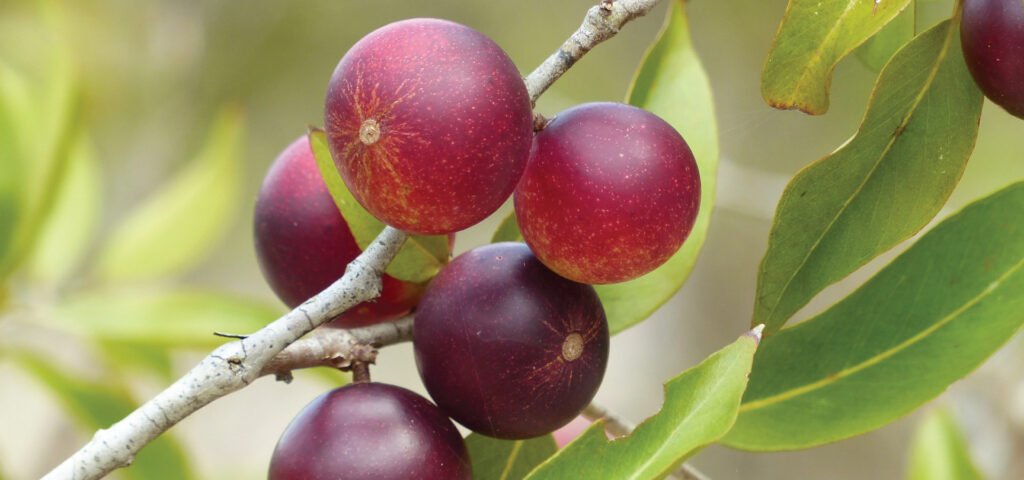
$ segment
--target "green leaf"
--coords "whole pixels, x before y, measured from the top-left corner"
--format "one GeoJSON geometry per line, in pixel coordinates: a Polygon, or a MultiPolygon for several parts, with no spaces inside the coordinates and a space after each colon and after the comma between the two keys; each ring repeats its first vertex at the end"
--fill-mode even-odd
{"type": "MultiPolygon", "coordinates": [[[[320,171],[334,200],[360,248],[364,249],[374,241],[385,225],[374,217],[357,202],[345,185],[332,159],[324,132],[318,129],[310,129],[309,140],[320,171]]],[[[409,282],[420,283],[427,281],[434,277],[449,260],[449,237],[444,235],[427,236],[410,234],[404,245],[387,269],[387,273],[393,277],[409,282]]]]}
{"type": "Polygon", "coordinates": [[[105,280],[126,281],[146,280],[183,272],[201,262],[218,241],[222,239],[239,216],[242,172],[241,157],[244,129],[240,110],[228,108],[223,111],[212,127],[202,151],[184,170],[154,193],[124,219],[111,236],[100,255],[97,268],[100,276],[105,280]]]}
{"type": "Polygon", "coordinates": [[[910,4],[890,22],[857,50],[857,56],[866,66],[875,71],[880,71],[884,66],[897,51],[912,39],[915,35],[916,0],[911,0],[910,4]]]}
{"type": "Polygon", "coordinates": [[[709,357],[700,364],[669,381],[665,387],[665,401],[661,411],[639,425],[630,435],[610,441],[605,437],[604,421],[595,422],[582,435],[541,465],[528,478],[532,480],[574,478],[623,480],[661,478],[675,470],[685,459],[726,434],[734,423],[760,336],[759,329],[743,334],[737,341],[709,357]]]}
{"type": "Polygon", "coordinates": [[[218,293],[187,290],[156,290],[116,289],[82,293],[67,299],[65,303],[57,306],[52,322],[54,326],[100,341],[125,343],[143,348],[164,347],[211,348],[224,343],[224,339],[213,335],[214,332],[247,334],[259,329],[280,316],[279,309],[250,300],[218,293]]]}
{"type": "Polygon", "coordinates": [[[28,262],[29,269],[34,278],[53,284],[57,284],[70,277],[80,263],[89,245],[95,230],[101,199],[101,176],[91,143],[81,134],[73,143],[62,188],[56,194],[52,210],[42,227],[37,243],[28,262]]]}
{"type": "Polygon", "coordinates": [[[783,109],[798,109],[810,114],[824,114],[829,108],[829,91],[833,69],[840,60],[877,32],[907,6],[910,0],[888,0],[877,2],[866,0],[790,0],[762,73],[762,96],[773,107],[783,109]]]}
{"type": "Polygon", "coordinates": [[[551,435],[546,435],[526,440],[501,440],[473,433],[465,439],[472,463],[473,475],[475,479],[488,480],[521,480],[538,465],[557,451],[556,443],[551,435]]]}
{"type": "Polygon", "coordinates": [[[975,144],[983,98],[964,64],[956,24],[948,20],[916,38],[896,55],[879,76],[866,116],[857,134],[843,147],[799,172],[787,187],[778,206],[766,254],[760,268],[753,324],[766,323],[769,335],[777,330],[818,292],[922,229],[938,212],[958,182],[975,144]]]}
{"type": "Polygon", "coordinates": [[[911,446],[910,459],[910,467],[908,476],[909,480],[979,480],[983,478],[973,463],[969,455],[967,446],[951,415],[945,409],[932,409],[924,418],[916,430],[911,446]]]}
{"type": "MultiPolygon", "coordinates": [[[[137,406],[124,387],[116,382],[97,382],[85,380],[80,376],[69,374],[40,356],[22,353],[15,357],[19,364],[32,374],[57,397],[67,410],[89,432],[108,427],[134,410],[137,406]]],[[[137,456],[131,466],[122,472],[126,478],[145,480],[152,479],[193,479],[184,450],[172,435],[166,433],[144,448],[137,456]]]]}
{"type": "Polygon", "coordinates": [[[767,340],[759,352],[735,427],[724,440],[731,446],[753,450],[785,450],[811,447],[868,432],[903,416],[941,393],[952,383],[972,371],[1024,326],[1024,210],[1024,182],[1020,182],[974,203],[929,231],[914,245],[854,293],[819,316],[785,330],[767,340]]]}
{"type": "Polygon", "coordinates": [[[17,120],[17,107],[13,104],[18,100],[11,91],[13,85],[23,83],[12,71],[0,62],[0,171],[5,172],[0,177],[0,280],[6,268],[11,261],[15,236],[15,229],[21,217],[23,204],[21,155],[18,149],[17,120]]]}
{"type": "Polygon", "coordinates": [[[100,351],[110,367],[126,372],[137,372],[154,376],[158,379],[170,384],[177,378],[174,374],[170,352],[166,347],[115,341],[99,341],[100,351]]]}
{"type": "Polygon", "coordinates": [[[496,230],[492,237],[492,243],[509,242],[524,242],[514,211],[504,219],[496,230]]]}
{"type": "Polygon", "coordinates": [[[639,278],[624,283],[595,286],[604,306],[611,331],[619,332],[647,318],[672,297],[682,286],[693,268],[706,237],[715,197],[719,151],[717,127],[710,83],[690,40],[690,34],[683,0],[675,0],[660,36],[647,54],[634,80],[628,96],[630,103],[659,115],[684,136],[695,156],[701,177],[701,205],[696,221],[688,238],[678,252],[659,268],[639,278]]]}

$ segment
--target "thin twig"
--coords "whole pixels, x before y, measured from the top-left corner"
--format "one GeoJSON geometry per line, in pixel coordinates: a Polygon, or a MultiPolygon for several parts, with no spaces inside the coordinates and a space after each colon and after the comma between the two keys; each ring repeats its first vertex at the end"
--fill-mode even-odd
{"type": "MultiPolygon", "coordinates": [[[[581,415],[591,421],[596,421],[603,418],[605,425],[605,429],[615,437],[625,436],[631,434],[636,427],[636,425],[623,417],[619,416],[602,405],[591,402],[584,410],[581,415]]],[[[708,477],[691,465],[683,463],[669,476],[681,480],[710,480],[708,477]]]]}
{"type": "Polygon", "coordinates": [[[603,0],[600,4],[591,8],[587,13],[581,26],[564,42],[562,46],[526,77],[525,81],[531,102],[535,103],[540,96],[559,78],[581,58],[597,45],[615,36],[625,24],[646,14],[658,4],[661,0],[603,0]]]}

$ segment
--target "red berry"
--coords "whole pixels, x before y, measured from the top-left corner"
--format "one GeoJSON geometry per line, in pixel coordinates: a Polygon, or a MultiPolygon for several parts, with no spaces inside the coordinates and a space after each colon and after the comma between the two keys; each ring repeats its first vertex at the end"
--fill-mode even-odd
{"type": "Polygon", "coordinates": [[[1001,106],[1014,116],[1024,119],[1024,0],[965,0],[961,23],[961,41],[966,63],[977,84],[990,100],[1001,106]]]}
{"type": "Polygon", "coordinates": [[[693,155],[683,138],[669,124],[653,114],[628,105],[609,103],[593,103],[578,106],[560,113],[537,135],[529,163],[515,194],[515,209],[523,237],[540,260],[558,274],[579,282],[594,284],[616,283],[636,278],[660,266],[677,251],[689,234],[697,215],[700,198],[700,177],[693,155]]]}
{"type": "Polygon", "coordinates": [[[352,479],[423,479],[454,480],[471,478],[471,466],[463,439],[451,421],[435,406],[421,396],[400,387],[376,383],[355,383],[334,390],[320,396],[302,410],[283,433],[272,456],[268,480],[352,479]]]}
{"type": "MultiPolygon", "coordinates": [[[[343,275],[347,265],[362,252],[334,203],[317,167],[308,139],[304,136],[294,142],[277,158],[266,176],[257,201],[254,218],[254,234],[256,254],[265,279],[277,295],[292,309],[324,289],[343,275]]],[[[350,327],[365,325],[397,318],[409,312],[418,302],[424,290],[424,285],[404,282],[384,274],[382,294],[377,300],[358,305],[341,315],[332,325],[350,327]]]]}
{"type": "Polygon", "coordinates": [[[476,432],[500,438],[528,438],[551,432],[572,420],[592,399],[603,378],[608,356],[609,334],[604,311],[593,287],[562,278],[541,264],[523,243],[501,243],[477,248],[458,257],[436,277],[428,289],[417,312],[413,343],[420,375],[433,400],[455,420],[476,432]]]}
{"type": "Polygon", "coordinates": [[[358,41],[342,59],[331,78],[326,98],[325,123],[331,152],[342,176],[357,200],[373,215],[396,228],[415,233],[434,234],[452,233],[476,224],[493,212],[509,197],[525,166],[532,138],[532,109],[522,78],[511,60],[492,40],[469,27],[436,19],[413,19],[386,25],[358,41]]]}

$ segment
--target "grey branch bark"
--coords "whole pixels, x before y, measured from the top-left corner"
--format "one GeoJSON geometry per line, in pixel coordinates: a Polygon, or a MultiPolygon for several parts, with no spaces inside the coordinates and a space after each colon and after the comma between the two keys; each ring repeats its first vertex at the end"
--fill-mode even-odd
{"type": "Polygon", "coordinates": [[[548,88],[581,58],[597,45],[615,36],[625,24],[648,13],[658,4],[661,0],[603,0],[600,4],[589,9],[580,27],[563,43],[561,47],[525,78],[525,81],[531,102],[535,102],[548,88]]]}
{"type": "MultiPolygon", "coordinates": [[[[339,331],[334,335],[318,335],[296,343],[299,338],[353,306],[379,295],[381,274],[407,238],[403,232],[387,227],[366,251],[350,264],[343,277],[312,299],[250,336],[219,347],[179,380],[108,429],[98,431],[88,443],[45,476],[44,480],[101,478],[115,469],[130,465],[139,450],[178,422],[216,399],[243,388],[261,376],[271,374],[286,377],[291,370],[304,366],[335,365],[351,360],[352,348],[365,343],[381,346],[407,339],[411,334],[411,318],[378,328],[339,331]]],[[[614,36],[626,23],[649,12],[661,0],[602,0],[600,4],[590,9],[578,30],[550,57],[524,79],[532,103],[584,55],[598,44],[614,36]]]]}
{"type": "MultiPolygon", "coordinates": [[[[591,421],[604,420],[606,430],[614,436],[619,437],[629,435],[636,428],[635,424],[611,411],[599,404],[595,403],[591,403],[584,410],[581,415],[591,421]]],[[[709,480],[709,478],[694,467],[688,464],[684,463],[671,474],[669,478],[674,478],[680,480],[709,480]]]]}
{"type": "MultiPolygon", "coordinates": [[[[225,344],[215,350],[184,376],[110,428],[98,431],[88,443],[45,476],[45,480],[101,478],[115,469],[130,465],[139,450],[178,422],[216,399],[243,388],[266,373],[266,369],[280,353],[310,331],[352,307],[380,295],[381,274],[405,241],[406,234],[388,226],[369,247],[349,265],[341,278],[322,292],[257,332],[243,339],[225,344]]],[[[374,343],[394,338],[395,328],[383,327],[356,333],[349,332],[350,340],[374,343]],[[372,334],[381,334],[381,339],[374,338],[372,334]]]]}

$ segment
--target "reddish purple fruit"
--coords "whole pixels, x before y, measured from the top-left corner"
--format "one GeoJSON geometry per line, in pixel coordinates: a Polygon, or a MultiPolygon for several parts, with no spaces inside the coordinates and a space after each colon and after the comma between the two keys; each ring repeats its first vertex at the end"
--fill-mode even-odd
{"type": "Polygon", "coordinates": [[[463,439],[451,421],[435,406],[421,396],[400,387],[376,383],[355,383],[334,390],[320,396],[304,408],[285,430],[272,456],[268,480],[354,479],[423,479],[454,480],[471,478],[471,466],[463,439]]]}
{"type": "MultiPolygon", "coordinates": [[[[277,295],[292,309],[324,289],[343,275],[347,265],[362,252],[334,203],[317,167],[308,139],[304,136],[294,142],[277,158],[266,176],[257,201],[254,218],[255,247],[260,266],[266,280],[277,295]]],[[[355,306],[335,320],[332,325],[347,327],[361,326],[394,319],[406,314],[417,304],[426,285],[404,282],[384,274],[382,293],[378,299],[355,306]]]]}
{"type": "Polygon", "coordinates": [[[988,98],[1016,117],[1024,119],[1024,0],[965,0],[961,22],[961,41],[966,63],[975,81],[988,98]]]}
{"type": "Polygon", "coordinates": [[[423,299],[417,313],[413,342],[420,375],[433,400],[456,421],[477,432],[498,438],[517,439],[533,437],[551,432],[572,420],[593,398],[603,378],[608,358],[609,334],[604,311],[593,287],[562,278],[541,264],[523,243],[501,243],[477,248],[458,257],[434,279],[423,299]]]}
{"type": "Polygon", "coordinates": [[[621,282],[638,277],[660,266],[677,251],[689,234],[697,215],[700,198],[700,177],[693,155],[683,138],[668,123],[651,113],[628,105],[609,103],[592,103],[578,106],[560,113],[537,135],[527,168],[515,193],[515,211],[523,237],[540,260],[560,275],[582,283],[601,284],[621,282]]]}
{"type": "Polygon", "coordinates": [[[461,24],[435,19],[414,19],[389,24],[367,35],[349,50],[337,67],[329,83],[325,109],[325,121],[330,150],[342,176],[355,198],[372,214],[391,226],[410,232],[428,234],[448,234],[476,224],[495,211],[510,195],[526,164],[532,137],[532,110],[526,89],[518,70],[501,48],[483,34],[461,24]]]}

